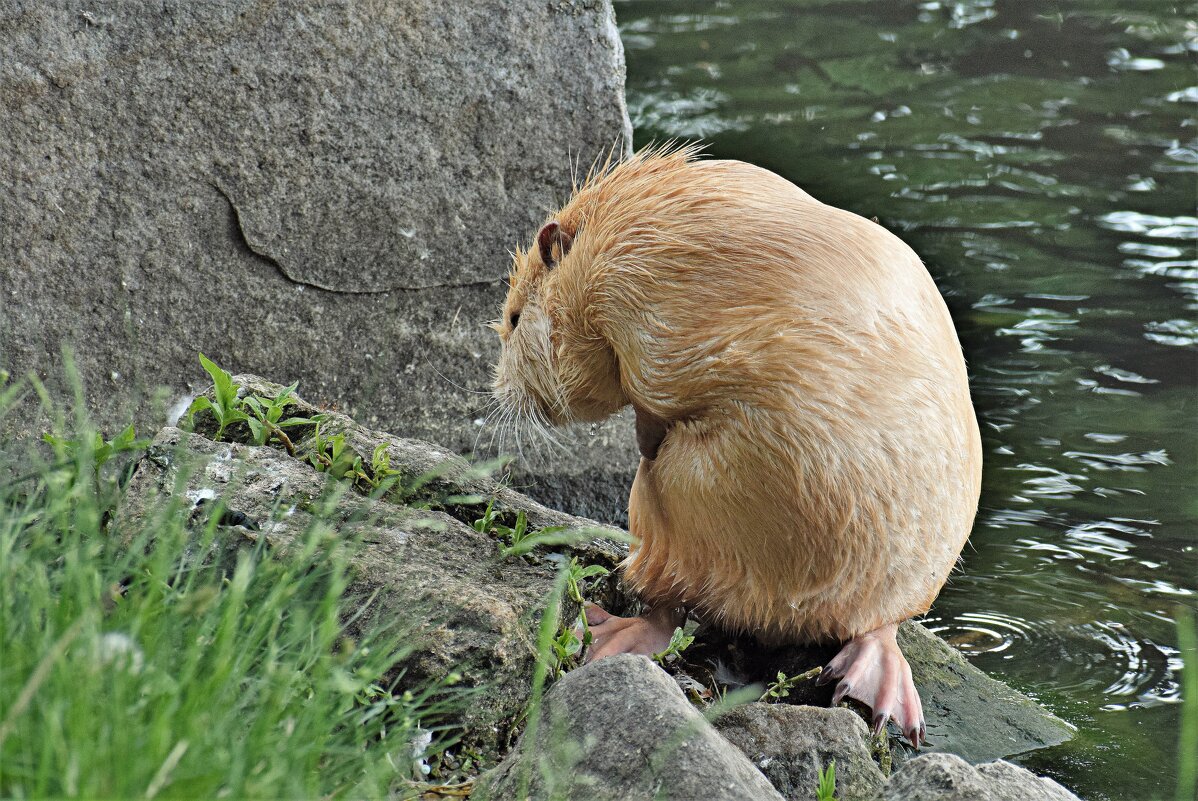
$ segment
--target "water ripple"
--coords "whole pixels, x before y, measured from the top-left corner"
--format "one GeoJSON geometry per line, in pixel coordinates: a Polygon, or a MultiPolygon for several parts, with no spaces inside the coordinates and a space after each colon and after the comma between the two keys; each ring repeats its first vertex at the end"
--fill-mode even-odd
{"type": "Polygon", "coordinates": [[[1100,708],[1104,711],[1119,711],[1138,706],[1177,702],[1181,699],[1177,675],[1182,666],[1176,649],[1136,635],[1118,621],[1098,620],[1082,623],[1060,623],[1050,620],[1032,620],[997,611],[970,611],[949,618],[929,617],[923,623],[967,656],[1007,659],[1020,658],[1020,652],[1034,653],[1056,680],[1054,684],[1060,689],[1091,689],[1108,697],[1108,703],[1100,708]]]}
{"type": "Polygon", "coordinates": [[[1130,211],[1116,211],[1104,215],[1098,218],[1098,223],[1103,227],[1114,231],[1140,233],[1153,238],[1167,238],[1193,240],[1198,234],[1198,217],[1188,216],[1167,217],[1130,211]]]}
{"type": "Polygon", "coordinates": [[[1158,321],[1150,322],[1145,324],[1145,339],[1161,344],[1186,347],[1198,344],[1198,323],[1189,320],[1175,319],[1176,320],[1158,321]]]}
{"type": "Polygon", "coordinates": [[[1173,464],[1164,448],[1141,453],[1104,454],[1078,451],[1066,451],[1062,455],[1076,460],[1089,467],[1096,470],[1118,470],[1140,472],[1151,466],[1164,466],[1173,464]]]}

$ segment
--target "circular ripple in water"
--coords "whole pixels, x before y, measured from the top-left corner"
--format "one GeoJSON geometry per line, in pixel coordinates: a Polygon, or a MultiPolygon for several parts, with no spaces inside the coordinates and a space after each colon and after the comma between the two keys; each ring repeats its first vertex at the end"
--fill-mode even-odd
{"type": "Polygon", "coordinates": [[[1099,693],[1108,702],[1100,708],[1108,711],[1180,701],[1177,677],[1182,665],[1177,650],[1139,637],[1118,622],[1056,623],[1049,621],[1032,621],[992,611],[962,613],[951,618],[928,617],[923,623],[985,670],[997,670],[1016,679],[1022,678],[1012,670],[1017,666],[1036,666],[1036,676],[1028,676],[1028,686],[1047,685],[1057,691],[1086,691],[1099,693]],[[1017,654],[1020,659],[1007,663],[1017,654]]]}
{"type": "Polygon", "coordinates": [[[935,617],[926,618],[923,624],[967,656],[1000,653],[1006,651],[1019,641],[1038,641],[1043,639],[1035,634],[1038,629],[1046,629],[1048,625],[996,612],[971,612],[960,614],[948,620],[935,617]]]}

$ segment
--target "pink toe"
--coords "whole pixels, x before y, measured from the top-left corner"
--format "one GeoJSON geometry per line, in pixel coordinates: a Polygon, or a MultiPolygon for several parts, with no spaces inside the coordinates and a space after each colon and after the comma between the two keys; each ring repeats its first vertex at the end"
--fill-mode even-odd
{"type": "Polygon", "coordinates": [[[596,605],[590,604],[585,607],[584,611],[588,625],[595,626],[603,623],[613,617],[612,615],[596,605]]]}

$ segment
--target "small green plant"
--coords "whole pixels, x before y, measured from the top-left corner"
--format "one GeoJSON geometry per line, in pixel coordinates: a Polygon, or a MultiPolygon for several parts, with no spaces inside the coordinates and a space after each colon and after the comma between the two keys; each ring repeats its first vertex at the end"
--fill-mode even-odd
{"type": "Polygon", "coordinates": [[[261,446],[267,444],[272,437],[282,444],[289,455],[295,456],[295,447],[284,429],[317,424],[324,418],[320,415],[309,417],[295,416],[283,419],[283,415],[287,407],[294,404],[293,394],[298,386],[298,382],[285,388],[276,396],[272,398],[255,395],[248,395],[242,399],[242,409],[248,411],[248,417],[244,422],[250,428],[253,444],[261,446]]]}
{"type": "Polygon", "coordinates": [[[652,658],[662,666],[677,659],[692,644],[695,639],[693,635],[687,635],[682,627],[678,627],[674,631],[666,648],[661,652],[654,654],[652,658]]]}
{"type": "Polygon", "coordinates": [[[509,541],[510,547],[502,548],[501,553],[505,556],[511,555],[516,549],[520,547],[529,534],[528,523],[526,513],[521,509],[517,514],[515,525],[511,528],[497,526],[497,529],[504,529],[500,533],[509,541]]]}
{"type": "Polygon", "coordinates": [[[325,437],[321,431],[320,424],[317,424],[313,437],[313,444],[305,458],[317,471],[326,472],[337,479],[348,478],[356,483],[360,479],[370,481],[363,468],[361,457],[351,448],[347,446],[345,434],[341,433],[325,437]]]}
{"type": "Polygon", "coordinates": [[[213,380],[212,398],[202,395],[196,398],[187,411],[188,418],[193,424],[196,412],[208,410],[217,422],[218,427],[213,439],[219,441],[229,427],[237,423],[244,423],[250,432],[252,444],[261,446],[269,443],[272,438],[278,441],[291,456],[296,455],[294,445],[283,429],[320,424],[323,415],[283,417],[287,407],[295,404],[294,393],[298,386],[298,382],[284,388],[278,395],[271,397],[252,394],[239,398],[241,386],[232,380],[232,376],[205,356],[199,353],[201,364],[213,380]]]}
{"type": "MultiPolygon", "coordinates": [[[[576,666],[577,657],[582,650],[590,645],[592,637],[586,618],[585,611],[580,611],[573,626],[563,626],[553,644],[554,654],[557,660],[556,675],[560,676],[566,669],[576,666]]],[[[575,602],[581,604],[585,603],[582,593],[581,583],[587,579],[609,575],[610,571],[599,565],[581,565],[576,557],[572,557],[568,565],[563,569],[566,595],[575,602]]]]}
{"type": "Polygon", "coordinates": [[[570,598],[579,604],[584,602],[581,591],[581,582],[588,579],[610,575],[610,570],[599,565],[582,565],[578,562],[577,557],[572,557],[570,562],[566,569],[567,592],[570,598]]]}
{"type": "MultiPolygon", "coordinates": [[[[523,736],[531,743],[537,743],[537,730],[540,724],[540,712],[547,680],[552,669],[556,677],[558,668],[550,662],[555,658],[555,644],[560,637],[559,626],[563,595],[565,591],[566,577],[564,568],[559,572],[547,597],[538,630],[537,643],[537,658],[534,666],[530,698],[525,713],[528,724],[523,736]]],[[[519,779],[517,797],[526,799],[531,779],[531,762],[525,764],[519,779]]]]}
{"type": "Polygon", "coordinates": [[[835,801],[836,784],[835,767],[835,759],[828,764],[826,768],[820,768],[819,773],[817,791],[817,801],[835,801]]]}
{"type": "MultiPolygon", "coordinates": [[[[508,526],[500,521],[501,510],[496,509],[493,497],[487,504],[482,517],[475,520],[472,525],[477,532],[493,535],[508,543],[499,550],[504,557],[525,555],[538,547],[547,547],[561,545],[573,545],[599,537],[620,541],[633,542],[632,538],[615,530],[564,526],[546,526],[534,531],[530,530],[526,514],[523,510],[518,511],[514,525],[508,526]]],[[[595,572],[584,575],[577,572],[570,574],[576,577],[575,588],[577,590],[577,581],[600,574],[595,572]]],[[[591,570],[574,565],[578,571],[591,570]]]]}
{"type": "Polygon", "coordinates": [[[573,667],[577,656],[582,650],[586,641],[589,640],[589,631],[585,631],[584,638],[579,638],[576,626],[562,626],[552,642],[552,650],[555,663],[553,667],[554,677],[558,678],[563,675],[568,667],[573,667]]]}
{"type": "Polygon", "coordinates": [[[219,426],[213,439],[218,442],[227,428],[237,422],[243,422],[249,419],[248,415],[239,408],[240,404],[237,396],[240,385],[232,381],[232,376],[201,353],[199,357],[202,365],[213,380],[213,395],[211,399],[204,394],[194,399],[187,412],[189,418],[194,417],[195,413],[202,410],[209,410],[219,426]]]}
{"type": "Polygon", "coordinates": [[[822,667],[817,667],[793,677],[789,677],[782,671],[777,672],[777,679],[769,685],[761,696],[759,701],[779,700],[789,696],[790,690],[802,682],[817,677],[822,671],[822,667]]]}
{"type": "Polygon", "coordinates": [[[391,443],[383,442],[377,445],[372,452],[368,480],[371,490],[384,494],[401,481],[402,472],[391,468],[389,448],[391,443]]]}
{"type": "Polygon", "coordinates": [[[539,545],[560,544],[576,541],[575,537],[562,538],[559,536],[568,531],[567,527],[544,527],[534,532],[530,530],[526,513],[522,510],[518,510],[514,524],[510,526],[500,522],[500,511],[495,508],[495,499],[490,499],[481,518],[476,519],[472,526],[478,532],[493,535],[509,544],[500,547],[501,555],[505,557],[527,554],[539,545]]]}
{"type": "MultiPolygon", "coordinates": [[[[112,476],[104,477],[102,467],[118,454],[144,450],[151,442],[146,439],[137,439],[133,425],[129,425],[112,439],[105,439],[100,432],[90,431],[74,439],[65,438],[46,433],[41,439],[55,448],[58,459],[48,470],[65,471],[69,476],[68,481],[88,476],[90,480],[95,499],[105,515],[109,514],[116,505],[119,495],[119,488],[123,482],[122,477],[112,476]]],[[[45,475],[41,468],[19,478],[17,482],[45,475]]],[[[128,465],[124,474],[125,478],[133,465],[128,465]]]]}
{"type": "Polygon", "coordinates": [[[485,534],[493,533],[495,528],[495,522],[499,514],[495,507],[495,500],[492,498],[487,504],[482,517],[474,521],[472,526],[477,532],[485,534]]]}
{"type": "MultiPolygon", "coordinates": [[[[114,456],[120,453],[142,450],[149,445],[149,440],[136,438],[134,425],[129,425],[115,437],[106,441],[100,432],[94,432],[90,451],[94,467],[97,471],[114,456]]],[[[64,450],[67,457],[72,460],[77,459],[83,440],[60,438],[50,434],[45,434],[42,441],[64,450]]]]}

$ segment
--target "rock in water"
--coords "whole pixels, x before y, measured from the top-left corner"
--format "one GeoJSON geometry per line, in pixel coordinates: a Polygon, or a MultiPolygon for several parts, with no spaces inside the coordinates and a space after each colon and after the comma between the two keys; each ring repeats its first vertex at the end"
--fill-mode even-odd
{"type": "MultiPolygon", "coordinates": [[[[966,661],[961,654],[923,626],[908,620],[900,626],[898,641],[911,666],[915,683],[920,692],[928,725],[928,742],[922,752],[946,751],[976,763],[1061,744],[1073,738],[1075,728],[1047,711],[1030,697],[987,675],[966,661]],[[976,725],[981,718],[987,719],[987,725],[976,725]]],[[[901,762],[910,753],[904,749],[896,754],[901,762]]]]}
{"type": "Polygon", "coordinates": [[[1076,796],[1051,779],[1036,776],[1025,769],[1001,760],[974,767],[959,757],[949,754],[929,754],[915,758],[894,774],[880,795],[877,801],[1079,801],[1076,796]]]}

